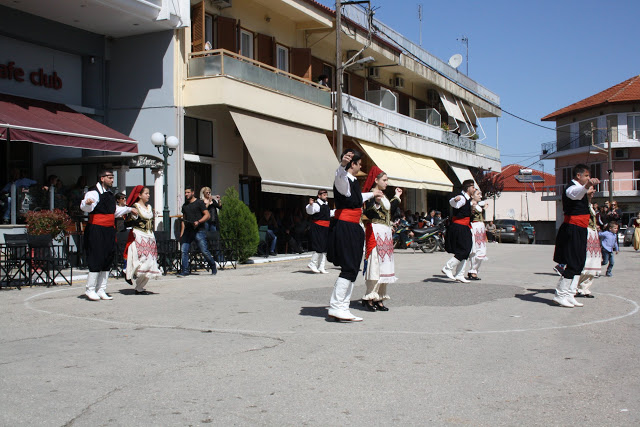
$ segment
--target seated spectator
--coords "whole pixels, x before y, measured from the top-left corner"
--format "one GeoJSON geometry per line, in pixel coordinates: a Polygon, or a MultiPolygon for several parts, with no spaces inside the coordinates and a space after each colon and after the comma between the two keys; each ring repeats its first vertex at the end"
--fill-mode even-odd
{"type": "Polygon", "coordinates": [[[442,221],[443,220],[440,211],[436,211],[435,214],[433,225],[435,226],[439,225],[442,221]]]}
{"type": "Polygon", "coordinates": [[[486,232],[488,240],[491,241],[495,242],[496,241],[496,237],[495,235],[497,227],[496,226],[493,221],[489,221],[489,222],[486,226],[486,232]]]}
{"type": "Polygon", "coordinates": [[[268,238],[270,242],[270,247],[269,251],[270,255],[277,255],[276,251],[277,243],[277,238],[276,233],[278,230],[278,225],[270,210],[266,209],[263,214],[258,223],[258,226],[267,226],[268,228],[267,232],[268,238]]]}

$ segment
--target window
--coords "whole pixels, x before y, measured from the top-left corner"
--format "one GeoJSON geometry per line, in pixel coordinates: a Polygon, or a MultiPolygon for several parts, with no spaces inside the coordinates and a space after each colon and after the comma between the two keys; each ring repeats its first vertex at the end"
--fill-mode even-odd
{"type": "Polygon", "coordinates": [[[572,175],[572,168],[563,168],[562,171],[562,183],[566,185],[567,184],[571,182],[573,178],[572,175]]]}
{"type": "Polygon", "coordinates": [[[289,49],[281,45],[276,45],[276,67],[282,71],[289,72],[289,49]]]}
{"type": "Polygon", "coordinates": [[[185,117],[184,122],[184,147],[185,153],[213,157],[213,122],[189,117],[185,117]]]}
{"type": "Polygon", "coordinates": [[[575,138],[575,134],[570,133],[570,126],[564,126],[557,128],[556,132],[557,138],[556,150],[559,151],[572,149],[573,141],[575,138]]]}
{"type": "Polygon", "coordinates": [[[191,185],[196,193],[196,197],[199,198],[199,193],[200,189],[206,186],[211,188],[212,184],[212,165],[203,163],[185,162],[185,185],[191,185]]]}
{"type": "Polygon", "coordinates": [[[618,142],[618,115],[610,115],[606,117],[607,127],[607,141],[614,142],[618,142]]]}
{"type": "Polygon", "coordinates": [[[208,42],[213,46],[213,18],[210,14],[205,14],[205,45],[207,41],[208,42]]]}
{"type": "Polygon", "coordinates": [[[240,40],[240,54],[246,57],[253,59],[254,57],[254,37],[253,33],[243,29],[241,29],[240,40]]]}
{"type": "Polygon", "coordinates": [[[596,178],[601,179],[601,164],[597,163],[599,164],[591,164],[590,167],[590,175],[592,178],[596,178]]]}
{"type": "Polygon", "coordinates": [[[334,69],[331,65],[323,63],[322,68],[322,72],[319,74],[323,74],[329,77],[328,87],[333,88],[334,69]]]}
{"type": "Polygon", "coordinates": [[[627,121],[628,137],[629,139],[640,140],[640,115],[627,115],[627,121]]]}
{"type": "Polygon", "coordinates": [[[584,121],[579,123],[579,146],[582,147],[589,146],[597,143],[597,124],[595,119],[584,121]]]}

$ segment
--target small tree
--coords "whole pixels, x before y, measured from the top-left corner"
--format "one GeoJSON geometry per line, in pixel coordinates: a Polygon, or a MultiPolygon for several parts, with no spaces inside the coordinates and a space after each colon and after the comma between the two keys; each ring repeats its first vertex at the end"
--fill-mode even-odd
{"type": "Polygon", "coordinates": [[[504,188],[504,178],[500,173],[487,171],[481,168],[472,172],[474,178],[483,194],[483,198],[486,199],[493,198],[493,219],[495,222],[495,214],[496,210],[495,201],[500,195],[504,188]]]}
{"type": "Polygon", "coordinates": [[[238,246],[239,257],[238,261],[242,263],[257,252],[259,241],[259,236],[257,222],[256,218],[246,205],[239,198],[239,194],[235,188],[231,187],[226,190],[225,194],[222,198],[223,209],[221,209],[219,214],[221,238],[233,240],[237,242],[238,246]]]}

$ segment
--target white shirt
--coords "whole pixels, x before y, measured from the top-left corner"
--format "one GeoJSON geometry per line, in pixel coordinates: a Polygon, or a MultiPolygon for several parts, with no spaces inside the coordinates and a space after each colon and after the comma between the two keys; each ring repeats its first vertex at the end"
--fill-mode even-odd
{"type": "Polygon", "coordinates": [[[572,180],[573,184],[566,189],[566,196],[573,200],[580,200],[586,195],[588,190],[578,182],[574,180],[572,180]]]}
{"type": "Polygon", "coordinates": [[[458,209],[465,205],[466,203],[470,198],[470,196],[465,192],[461,192],[464,197],[457,201],[455,200],[456,198],[455,197],[450,199],[449,202],[450,206],[451,206],[456,209],[458,209]]]}
{"type": "MultiPolygon", "coordinates": [[[[88,191],[85,196],[81,202],[80,206],[81,210],[85,212],[90,213],[94,210],[99,201],[100,195],[109,190],[104,189],[99,182],[96,186],[97,190],[88,191]],[[85,203],[90,199],[94,202],[90,204],[85,203]]],[[[120,217],[130,213],[132,208],[128,207],[121,207],[116,205],[115,217],[120,217]]]]}
{"type": "MultiPolygon", "coordinates": [[[[313,215],[319,212],[320,212],[320,205],[324,205],[329,203],[322,200],[323,199],[317,198],[316,203],[308,204],[306,207],[306,213],[309,215],[313,215]]],[[[335,211],[335,209],[331,210],[330,211],[330,217],[334,217],[335,211]]]]}
{"type": "MultiPolygon", "coordinates": [[[[345,169],[341,164],[336,171],[334,183],[336,190],[341,194],[347,197],[351,197],[351,190],[350,183],[356,180],[356,178],[348,172],[345,169]]],[[[363,203],[374,197],[372,192],[367,193],[362,193],[363,203]]]]}

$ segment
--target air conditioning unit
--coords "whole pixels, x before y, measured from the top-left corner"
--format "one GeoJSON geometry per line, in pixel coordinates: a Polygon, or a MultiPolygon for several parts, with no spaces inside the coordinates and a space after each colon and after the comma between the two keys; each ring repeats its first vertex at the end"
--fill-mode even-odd
{"type": "Polygon", "coordinates": [[[379,68],[373,67],[369,68],[368,69],[367,76],[370,78],[375,79],[379,79],[380,77],[380,72],[379,68]]]}
{"type": "Polygon", "coordinates": [[[210,0],[211,5],[221,9],[227,8],[232,6],[232,0],[210,0]]]}
{"type": "Polygon", "coordinates": [[[398,75],[397,75],[392,79],[391,83],[394,88],[399,89],[403,89],[405,86],[404,78],[398,75]]]}
{"type": "Polygon", "coordinates": [[[627,148],[622,148],[620,149],[614,149],[613,152],[613,159],[618,160],[624,159],[628,159],[629,156],[627,148]]]}

